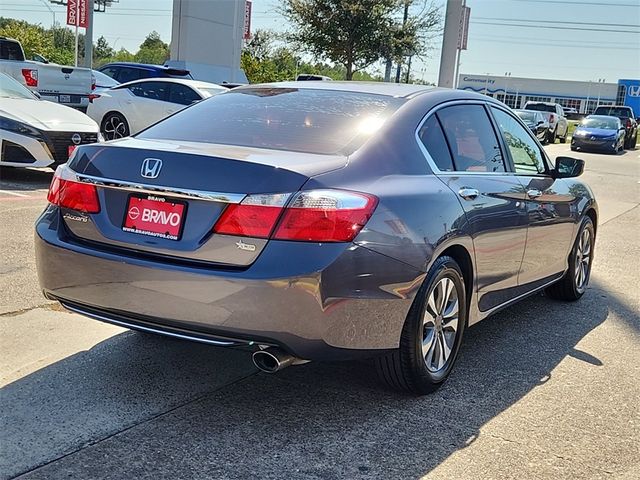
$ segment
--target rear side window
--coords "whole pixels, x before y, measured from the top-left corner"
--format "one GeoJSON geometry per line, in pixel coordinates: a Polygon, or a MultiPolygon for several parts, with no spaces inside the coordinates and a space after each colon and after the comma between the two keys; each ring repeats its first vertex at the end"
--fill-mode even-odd
{"type": "Polygon", "coordinates": [[[454,171],[453,161],[443,132],[439,122],[436,116],[432,114],[424,123],[418,133],[420,140],[423,144],[431,157],[440,171],[454,171]]]}
{"type": "Polygon", "coordinates": [[[322,154],[338,154],[347,155],[352,153],[377,131],[405,100],[388,96],[362,93],[301,88],[240,88],[216,95],[160,122],[140,134],[140,138],[212,143],[322,154]]]}
{"type": "Polygon", "coordinates": [[[481,172],[504,172],[505,168],[500,146],[489,117],[483,106],[479,105],[455,105],[438,110],[437,115],[451,150],[456,171],[481,172]]]}
{"type": "Polygon", "coordinates": [[[165,101],[169,101],[169,89],[171,85],[167,82],[159,82],[152,81],[150,82],[137,83],[128,87],[133,94],[139,97],[152,100],[165,101]]]}
{"type": "Polygon", "coordinates": [[[189,105],[197,101],[201,100],[201,98],[195,91],[188,87],[182,84],[172,83],[170,86],[169,102],[182,105],[189,105]]]}

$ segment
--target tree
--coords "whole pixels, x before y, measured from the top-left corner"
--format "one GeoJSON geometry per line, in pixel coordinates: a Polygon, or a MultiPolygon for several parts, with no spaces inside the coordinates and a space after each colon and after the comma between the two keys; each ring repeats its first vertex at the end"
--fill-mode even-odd
{"type": "Polygon", "coordinates": [[[162,41],[158,32],[152,31],[144,40],[135,56],[135,60],[140,63],[159,64],[164,64],[169,57],[170,52],[168,44],[162,41]]]}
{"type": "Polygon", "coordinates": [[[104,36],[100,36],[97,41],[96,45],[93,51],[94,53],[94,57],[99,60],[110,58],[114,56],[116,52],[108,43],[104,36]]]}
{"type": "Polygon", "coordinates": [[[398,5],[398,0],[283,0],[282,13],[294,27],[294,31],[289,34],[288,38],[313,55],[327,59],[346,68],[346,80],[352,80],[354,72],[365,69],[381,58],[381,52],[385,43],[389,41],[389,33],[393,25],[393,14],[398,5]]]}

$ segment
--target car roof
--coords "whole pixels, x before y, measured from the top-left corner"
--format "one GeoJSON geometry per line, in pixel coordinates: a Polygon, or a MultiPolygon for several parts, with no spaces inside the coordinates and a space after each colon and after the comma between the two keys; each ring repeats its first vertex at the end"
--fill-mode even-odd
{"type": "Polygon", "coordinates": [[[607,115],[589,115],[584,119],[606,119],[619,121],[619,118],[615,116],[607,115]]]}
{"type": "Polygon", "coordinates": [[[126,87],[130,85],[153,82],[163,82],[183,84],[189,86],[193,88],[216,88],[222,91],[227,91],[228,89],[218,84],[195,80],[178,78],[164,77],[159,78],[155,76],[154,78],[150,78],[135,80],[117,85],[119,87],[126,87]]]}
{"type": "Polygon", "coordinates": [[[365,82],[343,81],[289,81],[281,82],[258,84],[236,87],[235,91],[250,88],[284,88],[307,89],[338,91],[383,95],[395,97],[410,97],[425,92],[445,89],[438,89],[434,86],[410,84],[401,84],[382,82],[365,82]]]}

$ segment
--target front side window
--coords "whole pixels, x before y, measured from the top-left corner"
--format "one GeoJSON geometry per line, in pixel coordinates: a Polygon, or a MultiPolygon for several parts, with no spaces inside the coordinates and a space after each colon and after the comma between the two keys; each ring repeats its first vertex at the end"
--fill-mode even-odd
{"type": "Polygon", "coordinates": [[[453,159],[456,171],[479,172],[505,172],[505,167],[498,140],[490,120],[483,106],[479,105],[455,105],[438,110],[437,115],[449,145],[453,159]]]}
{"type": "Polygon", "coordinates": [[[141,83],[137,83],[128,87],[133,94],[139,97],[148,99],[162,101],[168,101],[169,95],[169,84],[165,82],[143,82],[141,83]]]}
{"type": "Polygon", "coordinates": [[[144,75],[144,71],[140,69],[136,68],[128,67],[122,67],[117,74],[117,80],[121,83],[126,83],[132,81],[141,79],[146,77],[149,75],[144,75]]]}
{"type": "Polygon", "coordinates": [[[508,147],[517,173],[534,174],[542,173],[545,171],[544,162],[541,151],[537,143],[531,136],[527,130],[514,118],[502,110],[492,107],[491,109],[508,147]]]}

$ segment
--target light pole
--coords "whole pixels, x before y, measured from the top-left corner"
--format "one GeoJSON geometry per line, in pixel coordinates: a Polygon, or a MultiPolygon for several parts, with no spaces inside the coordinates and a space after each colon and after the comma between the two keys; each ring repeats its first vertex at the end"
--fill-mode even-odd
{"type": "Polygon", "coordinates": [[[488,93],[488,89],[489,75],[491,75],[490,73],[486,73],[486,79],[485,84],[484,95],[487,95],[488,93]]]}
{"type": "Polygon", "coordinates": [[[589,80],[588,87],[588,93],[586,102],[586,106],[584,112],[584,113],[589,114],[589,110],[590,94],[591,86],[592,82],[593,81],[589,80]]]}
{"type": "Polygon", "coordinates": [[[596,108],[600,103],[601,91],[601,85],[605,83],[606,79],[602,78],[603,79],[598,79],[598,95],[596,108]]]}
{"type": "Polygon", "coordinates": [[[511,72],[505,72],[505,83],[504,92],[505,90],[504,99],[505,100],[504,102],[505,104],[511,107],[508,102],[508,84],[511,74],[511,72]]]}

